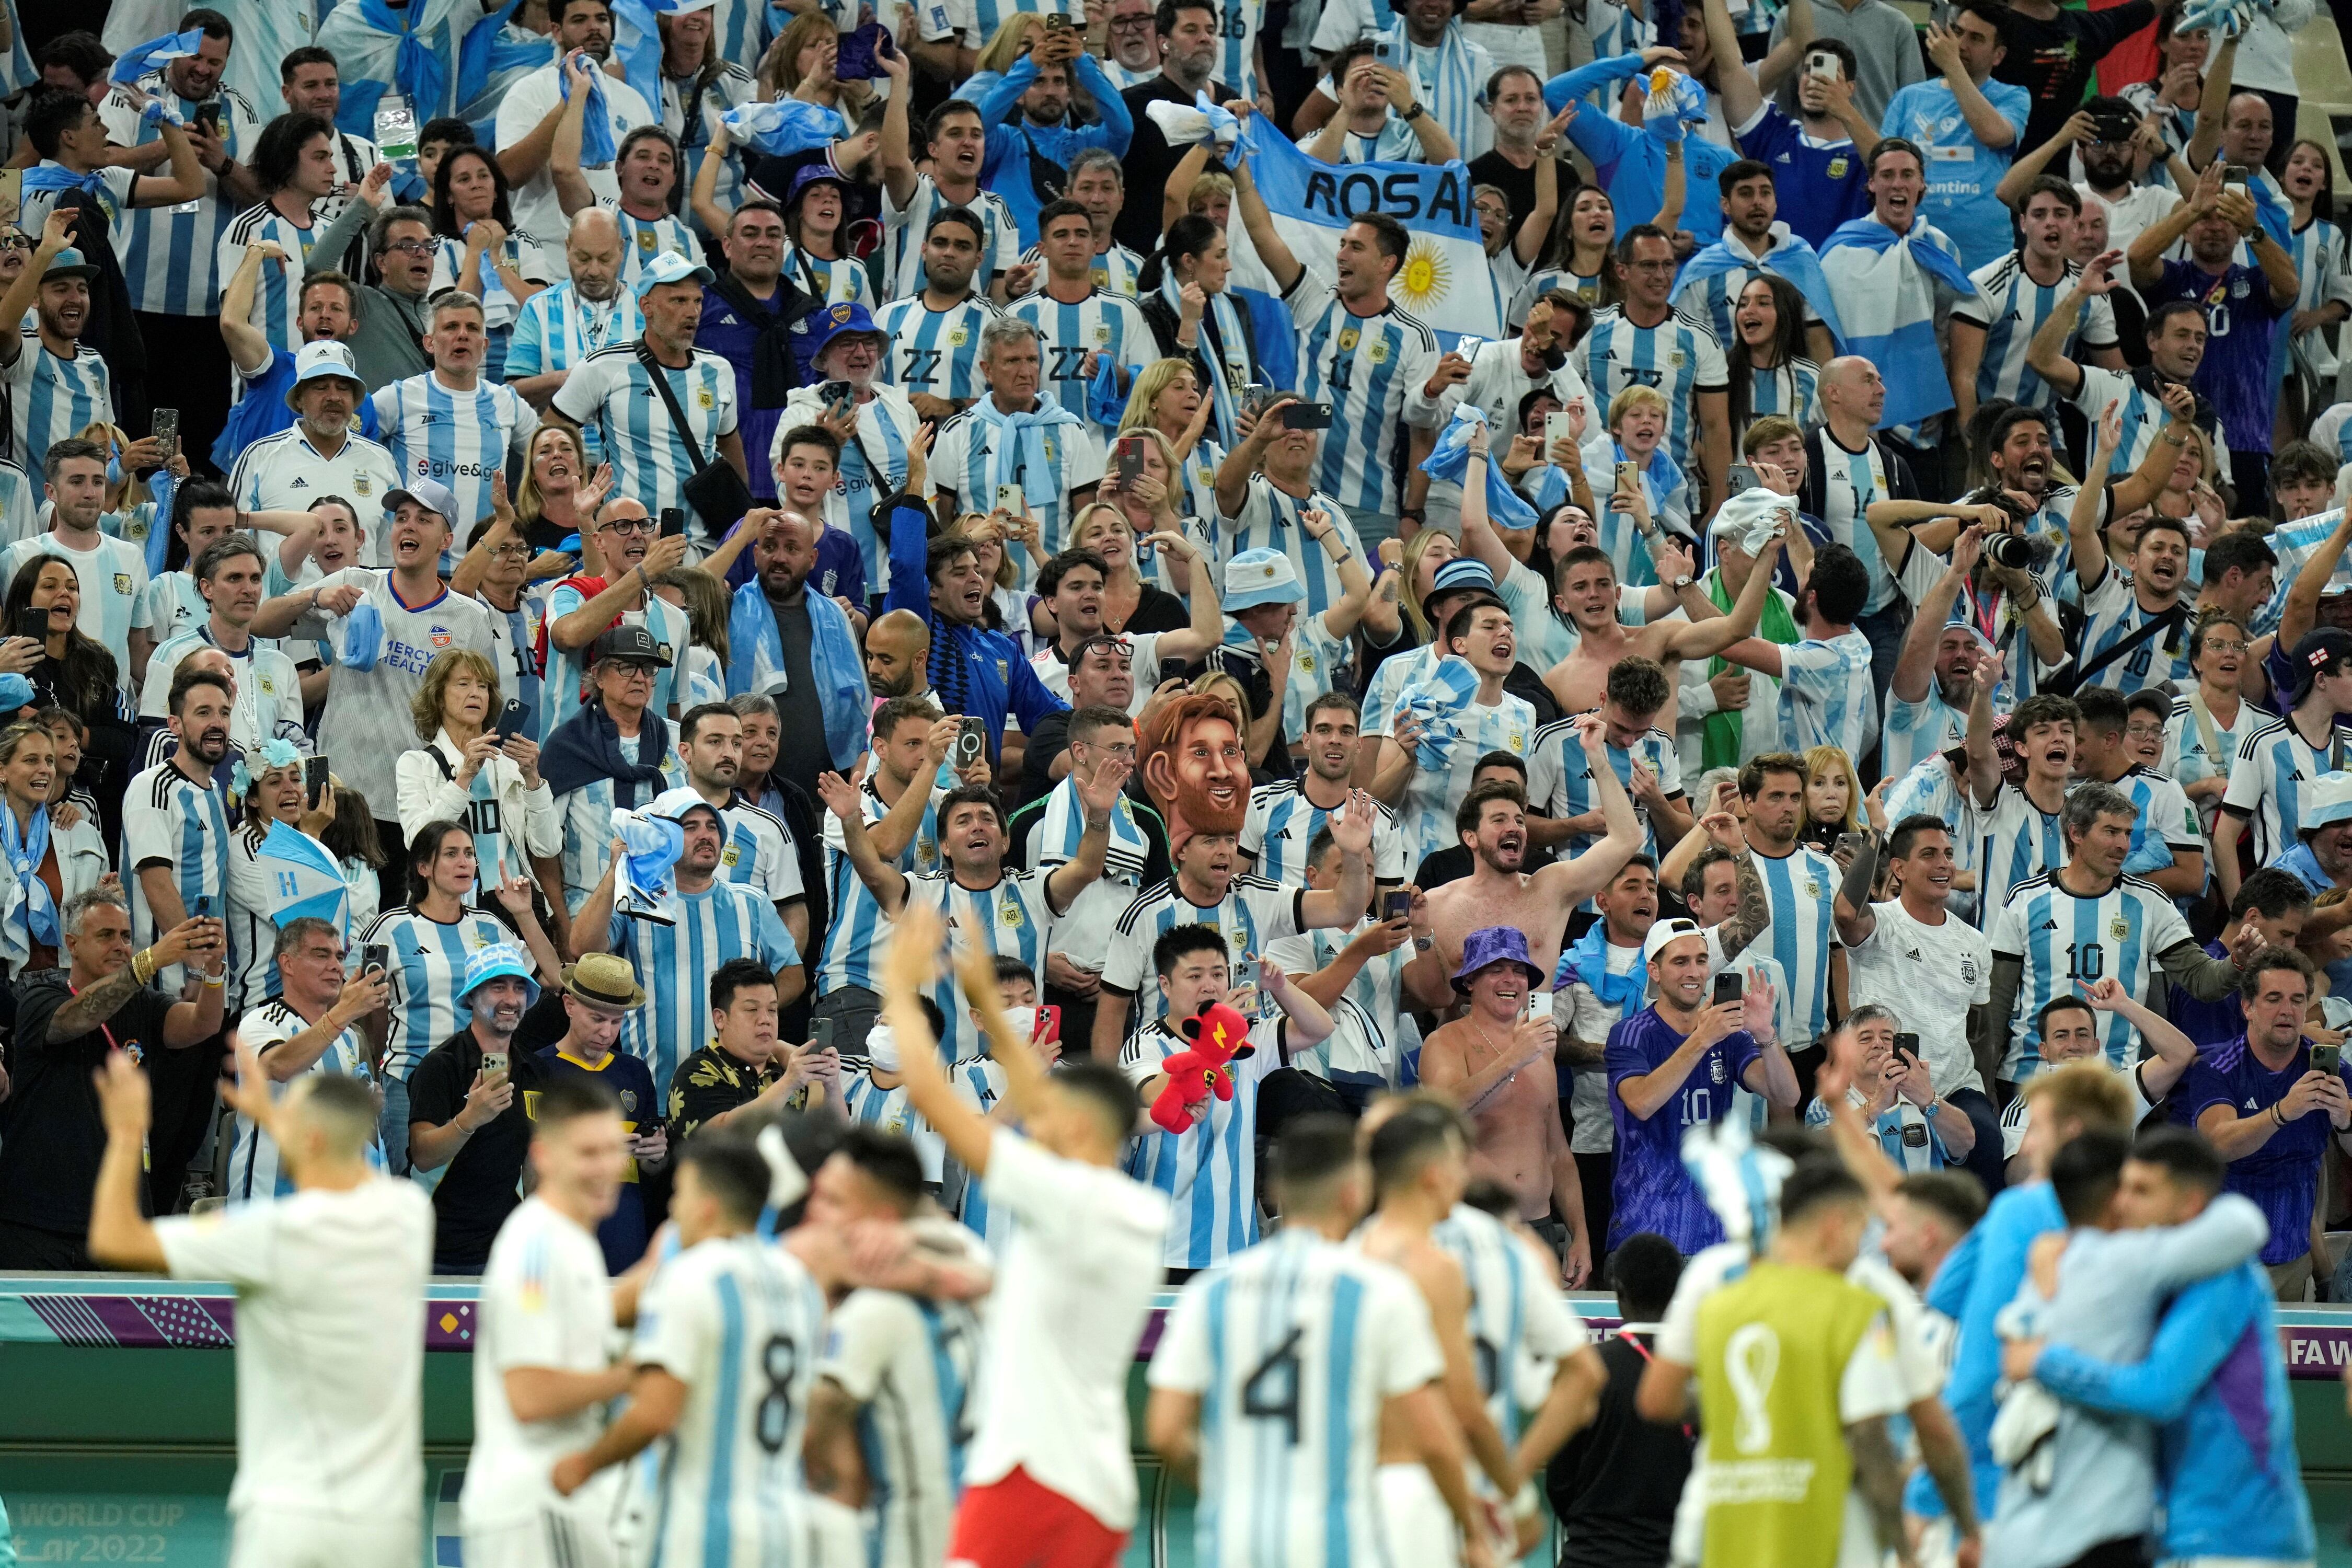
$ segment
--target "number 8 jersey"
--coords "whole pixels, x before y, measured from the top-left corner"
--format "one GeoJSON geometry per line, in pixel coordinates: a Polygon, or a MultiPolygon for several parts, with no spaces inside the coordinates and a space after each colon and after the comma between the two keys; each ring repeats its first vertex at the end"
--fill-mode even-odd
{"type": "Polygon", "coordinates": [[[811,1568],[800,1458],[807,1409],[824,1345],[825,1305],[821,1291],[796,1258],[747,1234],[705,1240],[664,1265],[646,1288],[633,1352],[640,1366],[658,1366],[688,1384],[688,1398],[662,1464],[654,1561],[719,1568],[811,1568]]]}

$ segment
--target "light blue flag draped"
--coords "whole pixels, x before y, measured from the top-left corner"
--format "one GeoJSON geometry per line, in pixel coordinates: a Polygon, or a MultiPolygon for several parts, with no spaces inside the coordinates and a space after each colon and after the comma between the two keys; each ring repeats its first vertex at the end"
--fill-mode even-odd
{"type": "Polygon", "coordinates": [[[676,925],[679,911],[674,868],[683,853],[683,828],[672,814],[702,803],[700,795],[688,789],[691,799],[678,800],[679,791],[666,792],[642,810],[624,808],[610,813],[611,829],[623,842],[626,851],[619,868],[614,909],[625,918],[640,919],[665,925],[676,925]]]}
{"type": "MultiPolygon", "coordinates": [[[[1774,247],[1757,259],[1765,270],[1790,282],[1821,319],[1836,342],[1842,345],[1845,339],[1837,304],[1822,267],[1821,258],[1808,242],[1788,232],[1785,223],[1774,223],[1774,247]]],[[[1749,263],[1731,254],[1725,240],[1719,239],[1694,253],[1673,285],[1671,297],[1679,297],[1682,289],[1728,272],[1746,269],[1749,263]]]]}
{"type": "MultiPolygon", "coordinates": [[[[617,159],[617,145],[613,133],[610,114],[602,86],[604,72],[597,63],[583,55],[576,57],[588,61],[589,102],[583,116],[580,161],[582,167],[608,167],[617,159]]],[[[559,70],[558,79],[563,100],[568,101],[572,85],[568,71],[559,70]]]]}
{"type": "Polygon", "coordinates": [[[843,139],[848,132],[845,121],[838,111],[801,100],[746,104],[726,110],[719,117],[731,143],[744,145],[771,157],[786,157],[843,139]]]}
{"type": "Polygon", "coordinates": [[[319,841],[283,822],[273,820],[255,855],[271,885],[270,912],[273,924],[281,929],[297,919],[314,918],[332,921],[346,940],[350,938],[349,889],[336,858],[319,841]]]}
{"type": "Polygon", "coordinates": [[[154,509],[145,542],[146,567],[151,580],[161,577],[163,573],[171,535],[170,521],[178,481],[175,475],[167,468],[158,469],[149,478],[148,484],[154,509]]]}
{"type": "Polygon", "coordinates": [[[1951,392],[1934,331],[1937,286],[1973,295],[1976,288],[1960,263],[1928,237],[1925,222],[1916,222],[1909,235],[1899,236],[1872,217],[1846,222],[1831,235],[1821,255],[1823,275],[1841,298],[1846,353],[1867,359],[1878,367],[1887,390],[1879,428],[1912,426],[1954,407],[1951,392]]]}
{"type": "MultiPolygon", "coordinates": [[[[551,39],[535,35],[509,36],[508,26],[522,0],[509,0],[505,5],[485,16],[467,32],[459,47],[456,106],[466,110],[480,103],[500,82],[551,63],[556,54],[551,39]]],[[[479,132],[484,146],[493,140],[488,132],[479,132]]]]}
{"type": "MultiPolygon", "coordinates": [[[[872,700],[847,615],[830,599],[813,593],[806,599],[812,628],[811,661],[825,726],[828,750],[836,769],[847,769],[866,747],[872,700]]],[[[781,636],[762,586],[756,578],[739,586],[732,598],[730,624],[730,661],[726,678],[730,696],[781,690],[785,677],[781,636]]]]}
{"type": "Polygon", "coordinates": [[[184,32],[165,35],[135,47],[119,57],[109,71],[110,79],[119,84],[131,85],[152,69],[177,59],[194,58],[201,50],[204,36],[202,28],[191,28],[184,32]]]}
{"type": "Polygon", "coordinates": [[[1402,222],[1411,236],[1406,259],[1389,285],[1391,300],[1439,333],[1470,334],[1492,340],[1502,335],[1501,311],[1471,196],[1474,182],[1465,163],[1369,163],[1337,166],[1312,159],[1284,137],[1270,134],[1244,139],[1239,145],[1278,232],[1298,259],[1330,278],[1335,274],[1338,239],[1353,219],[1370,212],[1383,212],[1402,222]]]}
{"type": "Polygon", "coordinates": [[[614,35],[613,54],[622,64],[624,79],[654,106],[660,103],[662,46],[656,19],[656,14],[675,8],[670,5],[651,3],[647,0],[613,0],[611,10],[614,35]]]}
{"type": "MultiPolygon", "coordinates": [[[[1468,467],[1471,429],[1486,426],[1483,411],[1466,401],[1457,405],[1453,419],[1437,438],[1431,452],[1419,467],[1430,477],[1461,485],[1468,467]]],[[[1516,491],[1491,457],[1485,468],[1489,521],[1496,527],[1516,530],[1532,529],[1538,520],[1534,508],[1516,491]]]]}
{"type": "Polygon", "coordinates": [[[1394,718],[1401,722],[1407,716],[1420,722],[1423,735],[1416,751],[1416,766],[1424,773],[1444,772],[1460,738],[1454,717],[1469,706],[1476,695],[1480,679],[1476,670],[1460,655],[1448,655],[1401,693],[1394,718]]]}
{"type": "MultiPolygon", "coordinates": [[[[397,40],[392,83],[406,99],[420,128],[426,120],[445,112],[451,102],[451,72],[445,51],[447,35],[446,25],[426,37],[415,31],[425,8],[421,0],[397,10],[383,0],[356,0],[362,20],[373,28],[397,40]]],[[[348,123],[354,117],[354,99],[347,90],[339,103],[338,124],[351,134],[373,134],[373,115],[381,96],[381,88],[358,112],[358,124],[348,123]]]]}

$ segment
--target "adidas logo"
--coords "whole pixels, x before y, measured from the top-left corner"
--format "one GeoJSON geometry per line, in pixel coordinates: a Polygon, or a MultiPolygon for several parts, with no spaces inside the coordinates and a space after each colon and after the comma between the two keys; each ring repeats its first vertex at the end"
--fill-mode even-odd
{"type": "Polygon", "coordinates": [[[2047,931],[2054,931],[2058,929],[2058,923],[2053,920],[2046,920],[2042,929],[2047,931]]]}

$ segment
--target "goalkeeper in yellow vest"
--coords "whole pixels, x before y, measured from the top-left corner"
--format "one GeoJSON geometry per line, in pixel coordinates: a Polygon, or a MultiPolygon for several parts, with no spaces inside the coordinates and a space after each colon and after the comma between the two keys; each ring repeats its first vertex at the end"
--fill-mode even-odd
{"type": "Polygon", "coordinates": [[[1696,1367],[1654,1359],[1638,1396],[1643,1414],[1682,1408],[1688,1378],[1696,1375],[1706,1463],[1693,1481],[1707,1488],[1703,1568],[1879,1568],[1887,1552],[1911,1568],[1899,1510],[1904,1470],[1885,1422],[1907,1402],[1885,1301],[1843,1278],[1859,1251],[1869,1213],[1865,1190],[1832,1157],[1804,1159],[1787,1177],[1780,1190],[1781,1224],[1763,1258],[1710,1295],[1699,1308],[1696,1367]]]}

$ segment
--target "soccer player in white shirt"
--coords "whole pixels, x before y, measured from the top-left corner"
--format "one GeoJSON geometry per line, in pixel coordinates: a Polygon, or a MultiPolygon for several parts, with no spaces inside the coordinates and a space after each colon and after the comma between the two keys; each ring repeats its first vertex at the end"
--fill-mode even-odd
{"type": "MultiPolygon", "coordinates": [[[[633,129],[658,124],[661,119],[636,89],[610,68],[614,26],[607,0],[556,0],[549,13],[557,58],[515,82],[499,103],[491,143],[511,186],[515,226],[551,255],[563,247],[568,224],[554,184],[551,153],[572,81],[580,80],[574,60],[584,54],[609,118],[611,141],[616,146],[633,129]]],[[[598,205],[616,207],[620,193],[615,168],[610,163],[583,168],[581,172],[598,205]]]]}
{"type": "Polygon", "coordinates": [[[599,1472],[663,1441],[652,1555],[656,1560],[722,1568],[811,1568],[810,1512],[801,1474],[801,1447],[824,1335],[824,1292],[795,1255],[757,1234],[774,1177],[768,1161],[745,1137],[719,1130],[690,1138],[677,1153],[671,1215],[683,1250],[662,1265],[641,1292],[628,1405],[588,1447],[566,1453],[552,1468],[553,1489],[565,1500],[576,1497],[599,1472]]]}
{"type": "MultiPolygon", "coordinates": [[[[140,1200],[151,1097],[145,1073],[121,1050],[110,1057],[99,1095],[109,1138],[92,1201],[89,1253],[104,1267],[233,1282],[237,1289],[238,1473],[231,1493],[233,1568],[334,1563],[340,1568],[410,1568],[418,1559],[424,1482],[421,1419],[425,1294],[434,1227],[432,1205],[421,1187],[375,1173],[364,1156],[376,1121],[373,1094],[362,1081],[332,1074],[309,1074],[274,1102],[252,1047],[237,1050],[238,1082],[229,1102],[271,1137],[294,1180],[295,1195],[223,1215],[144,1219],[140,1200]]],[[[136,985],[129,965],[72,1005],[96,1004],[108,984],[136,985]]]]}
{"type": "Polygon", "coordinates": [[[618,1099],[601,1083],[573,1075],[535,1092],[529,1160],[536,1185],[499,1228],[482,1277],[473,1360],[475,1439],[460,1496],[467,1561],[479,1568],[611,1568],[615,1562],[607,1487],[593,1486],[559,1497],[551,1479],[556,1460],[594,1440],[604,1426],[604,1406],[630,1391],[634,1368],[613,1355],[615,1288],[608,1279],[595,1228],[616,1206],[630,1147],[618,1099]]]}
{"type": "Polygon", "coordinates": [[[486,378],[482,370],[488,343],[481,300],[465,289],[452,289],[435,297],[427,309],[425,344],[435,368],[377,390],[370,397],[382,443],[392,455],[404,484],[422,478],[447,486],[457,501],[457,513],[449,520],[453,532],[461,532],[493,513],[492,482],[505,472],[509,460],[528,460],[530,439],[539,424],[539,414],[512,389],[486,378]]]}
{"type": "Polygon", "coordinates": [[[1335,259],[1336,282],[1298,260],[1276,228],[1244,162],[1235,168],[1236,199],[1249,237],[1290,308],[1298,334],[1299,391],[1307,400],[1331,404],[1332,415],[1313,484],[1345,504],[1361,531],[1388,532],[1366,523],[1367,517],[1395,518],[1425,494],[1428,480],[1418,467],[1434,445],[1439,355],[1434,334],[1426,324],[1394,303],[1389,288],[1402,268],[1410,241],[1405,227],[1388,214],[1362,214],[1340,234],[1335,259]],[[1401,491],[1394,477],[1399,439],[1403,439],[1409,477],[1401,491]]]}
{"type": "Polygon", "coordinates": [[[1125,1386],[1158,1283],[1168,1208],[1165,1197],[1118,1172],[1140,1105],[1125,1078],[1105,1062],[1066,1062],[1049,1078],[1030,1044],[1005,1021],[991,960],[969,945],[960,952],[959,980],[1005,1076],[1005,1101],[1028,1131],[1020,1134],[988,1120],[956,1095],[917,998],[932,986],[947,931],[933,910],[916,904],[902,918],[883,973],[883,1014],[900,1039],[910,1102],[940,1135],[950,1154],[982,1183],[988,1203],[1018,1219],[995,1288],[979,1374],[980,1406],[949,1558],[979,1568],[1014,1568],[1045,1560],[1076,1568],[1113,1568],[1137,1516],[1137,1489],[1129,1447],[1125,1386]]]}
{"type": "Polygon", "coordinates": [[[1344,1118],[1314,1114],[1288,1123],[1276,1146],[1274,1180],[1284,1221],[1280,1232],[1185,1288],[1152,1356],[1145,1437],[1173,1470],[1201,1487],[1193,1559],[1204,1568],[1328,1568],[1386,1556],[1376,1477],[1385,1437],[1418,1446],[1431,1480],[1465,1534],[1475,1540],[1483,1528],[1464,1473],[1462,1441],[1442,1388],[1445,1368],[1427,1305],[1406,1275],[1342,1246],[1370,1202],[1370,1170],[1344,1118]]]}
{"type": "Polygon", "coordinates": [[[1531,752],[1536,729],[1534,706],[1503,689],[1514,662],[1516,643],[1510,613],[1496,600],[1478,600],[1454,611],[1446,626],[1444,646],[1449,657],[1464,658],[1477,677],[1477,689],[1467,704],[1436,718],[1433,727],[1452,738],[1442,771],[1423,768],[1419,754],[1426,741],[1410,717],[1415,688],[1409,687],[1387,723],[1370,793],[1377,798],[1397,806],[1403,820],[1408,858],[1414,863],[1449,844],[1447,829],[1469,787],[1479,758],[1500,750],[1525,759],[1531,752]]]}

